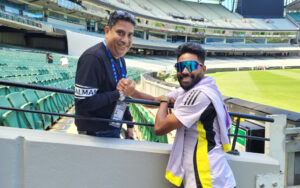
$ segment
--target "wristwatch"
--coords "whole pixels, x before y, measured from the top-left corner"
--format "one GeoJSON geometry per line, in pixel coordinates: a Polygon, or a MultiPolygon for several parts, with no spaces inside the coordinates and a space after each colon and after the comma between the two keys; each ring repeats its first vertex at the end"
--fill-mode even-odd
{"type": "Polygon", "coordinates": [[[169,99],[167,97],[163,97],[160,99],[160,103],[165,102],[169,103],[169,99]]]}
{"type": "Polygon", "coordinates": [[[119,91],[120,96],[119,99],[120,101],[124,101],[125,100],[125,96],[123,92],[121,91],[119,91]]]}

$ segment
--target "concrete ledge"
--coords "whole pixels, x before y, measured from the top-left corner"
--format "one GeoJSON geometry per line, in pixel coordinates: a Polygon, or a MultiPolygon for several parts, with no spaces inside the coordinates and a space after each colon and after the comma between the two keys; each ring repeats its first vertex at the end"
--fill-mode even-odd
{"type": "MultiPolygon", "coordinates": [[[[168,187],[173,187],[170,183],[165,180],[164,175],[170,152],[172,145],[110,138],[100,138],[90,136],[33,130],[14,128],[0,127],[0,187],[11,188],[19,187],[30,188],[82,188],[99,187],[112,188],[123,187],[150,188],[157,187],[161,188],[168,187]]],[[[277,161],[263,154],[247,153],[241,153],[239,156],[227,155],[229,163],[235,175],[238,187],[246,188],[255,187],[255,179],[258,174],[279,173],[279,165],[277,161]]]]}
{"type": "Polygon", "coordinates": [[[280,169],[279,162],[276,160],[266,155],[262,154],[246,152],[240,152],[240,155],[238,156],[231,155],[227,154],[227,159],[230,166],[233,171],[237,184],[237,188],[254,188],[256,184],[256,179],[258,175],[267,174],[278,174],[280,173],[280,169]]]}
{"type": "Polygon", "coordinates": [[[0,127],[0,149],[1,153],[0,160],[0,187],[10,188],[17,187],[40,188],[38,187],[49,188],[63,188],[104,187],[108,188],[113,187],[147,187],[151,188],[156,187],[173,187],[164,178],[164,174],[170,151],[171,145],[166,144],[152,143],[137,141],[108,138],[99,138],[90,136],[69,134],[32,130],[14,128],[0,127]]]}

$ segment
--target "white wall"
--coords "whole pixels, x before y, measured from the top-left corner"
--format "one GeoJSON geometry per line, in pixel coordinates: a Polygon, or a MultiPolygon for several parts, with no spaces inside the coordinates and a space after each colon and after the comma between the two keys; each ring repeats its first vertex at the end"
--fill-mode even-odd
{"type": "Polygon", "coordinates": [[[81,33],[74,32],[67,30],[66,29],[68,48],[68,54],[74,56],[79,56],[87,49],[91,47],[100,42],[104,41],[104,38],[93,36],[81,33]]]}
{"type": "MultiPolygon", "coordinates": [[[[139,141],[110,138],[102,138],[90,136],[34,130],[14,128],[0,127],[0,188],[96,188],[100,187],[107,188],[163,188],[174,187],[164,178],[164,174],[172,145],[166,144],[154,143],[139,141]]],[[[233,171],[239,188],[254,188],[257,174],[275,174],[279,172],[279,166],[277,161],[263,154],[247,153],[241,152],[240,156],[227,155],[229,163],[233,171]]]]}
{"type": "Polygon", "coordinates": [[[172,145],[110,138],[101,138],[83,135],[41,131],[15,128],[0,127],[0,187],[5,188],[95,188],[101,187],[106,188],[137,187],[135,188],[174,187],[164,179],[164,173],[170,150],[172,145]]]}

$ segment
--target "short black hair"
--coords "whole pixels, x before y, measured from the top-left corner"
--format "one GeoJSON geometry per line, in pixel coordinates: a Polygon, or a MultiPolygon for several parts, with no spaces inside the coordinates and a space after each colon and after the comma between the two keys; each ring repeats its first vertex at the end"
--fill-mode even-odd
{"type": "Polygon", "coordinates": [[[206,53],[204,49],[202,48],[200,44],[190,42],[186,42],[186,43],[180,45],[176,50],[177,60],[178,60],[181,55],[185,53],[191,53],[197,55],[199,61],[204,65],[206,53]]]}
{"type": "Polygon", "coordinates": [[[135,16],[132,14],[122,10],[118,10],[114,11],[114,12],[110,14],[109,19],[107,25],[107,27],[108,25],[110,29],[111,28],[120,20],[127,21],[131,23],[135,26],[136,25],[135,16]]]}

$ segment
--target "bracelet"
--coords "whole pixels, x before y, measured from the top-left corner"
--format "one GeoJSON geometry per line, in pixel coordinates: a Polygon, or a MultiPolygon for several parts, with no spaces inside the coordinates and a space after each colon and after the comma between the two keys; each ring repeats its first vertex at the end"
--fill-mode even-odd
{"type": "Polygon", "coordinates": [[[169,99],[167,97],[163,97],[160,99],[160,103],[165,102],[169,103],[169,99]]]}

